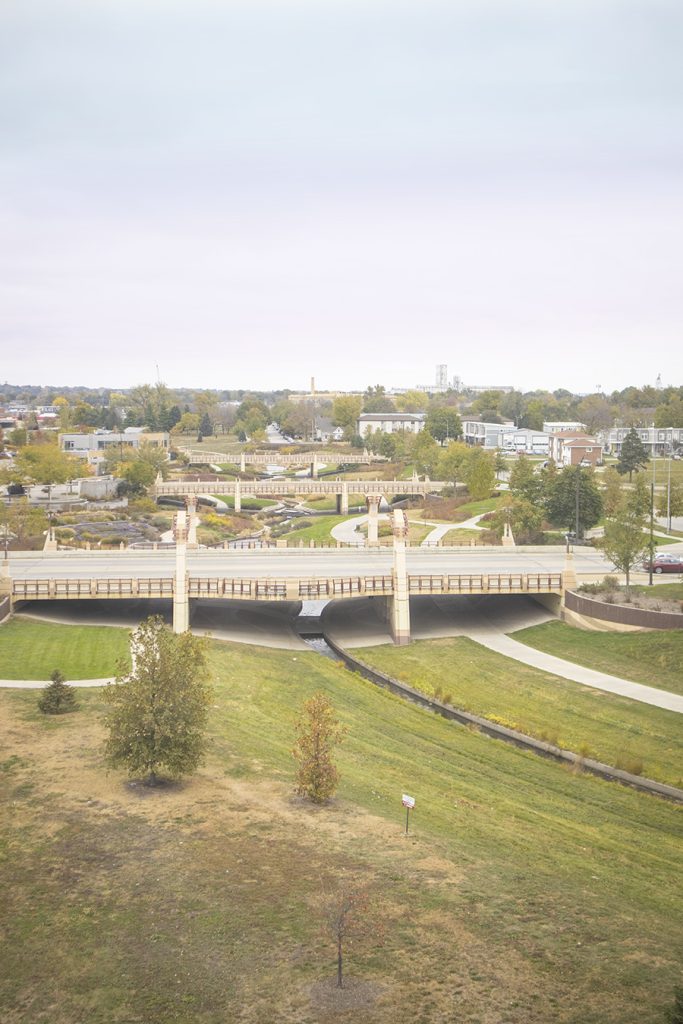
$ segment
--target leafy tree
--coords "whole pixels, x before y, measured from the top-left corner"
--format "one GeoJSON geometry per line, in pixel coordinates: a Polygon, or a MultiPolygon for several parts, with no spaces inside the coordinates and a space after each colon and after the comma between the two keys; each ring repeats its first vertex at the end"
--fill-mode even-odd
{"type": "Polygon", "coordinates": [[[55,669],[50,676],[51,681],[42,693],[38,701],[38,709],[45,714],[62,714],[71,712],[76,710],[78,706],[73,688],[67,685],[60,670],[55,669]]]}
{"type": "Polygon", "coordinates": [[[479,447],[470,449],[468,456],[464,464],[464,477],[467,488],[472,498],[478,500],[489,497],[495,486],[495,456],[479,447]]]}
{"type": "Polygon", "coordinates": [[[363,406],[364,413],[372,413],[395,412],[395,406],[392,400],[387,394],[383,385],[376,385],[367,387],[364,395],[363,406]]]}
{"type": "Polygon", "coordinates": [[[683,516],[683,485],[673,482],[669,488],[658,495],[657,511],[660,516],[683,516]]]}
{"type": "Polygon", "coordinates": [[[602,473],[603,495],[603,505],[606,516],[613,517],[624,502],[624,492],[622,486],[622,479],[620,475],[614,467],[610,466],[602,473]]]}
{"type": "Polygon", "coordinates": [[[161,617],[153,616],[142,622],[131,636],[133,668],[130,674],[120,673],[115,683],[105,689],[105,699],[110,706],[105,718],[105,725],[109,732],[105,747],[106,760],[112,766],[125,768],[130,776],[145,774],[151,784],[156,783],[160,769],[175,779],[193,772],[202,761],[206,746],[206,726],[212,692],[206,681],[206,641],[187,632],[177,635],[167,629],[161,617]]]}
{"type": "Polygon", "coordinates": [[[438,458],[437,469],[438,478],[445,481],[452,481],[455,492],[458,480],[464,483],[464,467],[470,454],[470,449],[464,442],[453,441],[441,452],[438,458]]]}
{"type": "Polygon", "coordinates": [[[427,408],[429,403],[429,399],[426,393],[416,390],[409,390],[396,398],[396,404],[399,410],[408,413],[413,413],[424,412],[427,408]]]}
{"type": "Polygon", "coordinates": [[[459,415],[455,409],[445,406],[441,406],[429,411],[426,418],[425,429],[436,441],[442,444],[446,441],[455,440],[462,437],[462,423],[459,415]]]}
{"type": "Polygon", "coordinates": [[[517,544],[533,543],[539,539],[544,517],[543,509],[536,504],[523,497],[510,496],[505,505],[498,509],[491,519],[487,519],[486,523],[501,536],[505,523],[509,524],[517,544]]]}
{"type": "Polygon", "coordinates": [[[509,489],[514,496],[529,502],[534,502],[540,499],[543,486],[542,478],[535,472],[535,465],[526,455],[521,455],[514,463],[510,472],[509,489]]]}
{"type": "Polygon", "coordinates": [[[632,507],[627,506],[618,510],[615,517],[607,521],[603,537],[598,541],[599,545],[618,570],[625,573],[627,593],[630,593],[630,572],[634,565],[642,560],[648,549],[648,544],[643,530],[644,524],[644,518],[632,507]]]}
{"type": "Polygon", "coordinates": [[[14,499],[8,504],[0,505],[0,520],[2,524],[2,535],[3,545],[6,530],[9,540],[8,546],[21,550],[35,546],[38,541],[42,542],[42,538],[47,526],[47,517],[44,509],[31,505],[26,497],[14,499]]]}
{"type": "Polygon", "coordinates": [[[681,397],[673,397],[665,404],[659,405],[655,411],[654,423],[656,427],[664,428],[667,427],[683,427],[683,396],[681,397]]]}
{"type": "Polygon", "coordinates": [[[614,420],[614,410],[609,400],[603,395],[596,393],[585,397],[577,406],[577,419],[584,424],[588,432],[592,435],[595,431],[609,428],[614,420]]]}
{"type": "Polygon", "coordinates": [[[14,461],[14,465],[7,471],[7,475],[13,482],[50,484],[63,483],[78,476],[80,472],[79,462],[73,457],[61,451],[54,443],[40,443],[22,448],[14,461]]]}
{"type": "Polygon", "coordinates": [[[172,429],[173,434],[195,434],[199,429],[200,418],[198,414],[186,412],[181,415],[179,420],[172,429]]]}
{"type": "Polygon", "coordinates": [[[291,754],[297,762],[296,781],[296,790],[298,794],[308,797],[313,803],[323,803],[335,792],[339,778],[338,771],[332,760],[332,752],[334,747],[343,741],[345,731],[336,717],[333,707],[324,693],[318,692],[305,702],[296,726],[296,742],[291,754]]]}
{"type": "Polygon", "coordinates": [[[650,485],[642,473],[637,473],[633,489],[626,496],[625,501],[629,508],[637,515],[644,516],[650,513],[651,500],[650,485]]]}
{"type": "Polygon", "coordinates": [[[357,422],[361,412],[362,406],[362,400],[361,396],[351,395],[342,395],[334,399],[333,404],[332,419],[334,424],[343,428],[345,435],[350,436],[356,433],[357,429],[357,422]]]}
{"type": "Polygon", "coordinates": [[[583,536],[584,531],[592,527],[599,521],[603,510],[602,499],[592,472],[582,470],[580,466],[567,467],[557,474],[549,490],[547,501],[548,515],[552,522],[571,530],[576,526],[577,490],[578,485],[579,535],[583,536]]]}
{"type": "Polygon", "coordinates": [[[425,430],[422,430],[413,436],[412,441],[410,454],[418,473],[426,474],[433,478],[437,466],[440,453],[440,449],[437,443],[430,433],[425,430]]]}
{"type": "Polygon", "coordinates": [[[631,480],[633,471],[643,468],[650,460],[646,449],[639,437],[633,426],[624,438],[622,442],[620,454],[616,467],[618,472],[622,475],[629,474],[629,481],[631,480]]]}

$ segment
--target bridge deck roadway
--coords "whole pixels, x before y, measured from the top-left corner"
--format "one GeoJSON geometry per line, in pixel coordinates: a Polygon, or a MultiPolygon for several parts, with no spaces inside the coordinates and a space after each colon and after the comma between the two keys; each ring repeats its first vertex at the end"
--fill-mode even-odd
{"type": "MultiPolygon", "coordinates": [[[[391,574],[393,560],[391,549],[348,549],[199,550],[187,552],[187,570],[190,576],[216,576],[250,578],[301,578],[391,574]]],[[[136,577],[141,578],[172,578],[175,570],[175,552],[171,550],[103,552],[95,551],[10,553],[9,564],[12,579],[71,578],[75,579],[136,577]]],[[[551,547],[543,549],[408,549],[407,554],[407,571],[412,574],[533,573],[561,573],[565,567],[565,548],[551,547]]],[[[597,549],[584,548],[574,554],[575,571],[579,575],[600,575],[610,570],[611,565],[597,549]]]]}

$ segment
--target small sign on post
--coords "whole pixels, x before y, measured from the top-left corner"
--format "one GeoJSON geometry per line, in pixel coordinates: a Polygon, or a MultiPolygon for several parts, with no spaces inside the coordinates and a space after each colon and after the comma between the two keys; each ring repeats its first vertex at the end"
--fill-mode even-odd
{"type": "Polygon", "coordinates": [[[405,834],[408,835],[409,827],[409,818],[410,810],[415,807],[415,798],[412,797],[406,794],[402,794],[402,803],[406,808],[406,819],[405,834]]]}

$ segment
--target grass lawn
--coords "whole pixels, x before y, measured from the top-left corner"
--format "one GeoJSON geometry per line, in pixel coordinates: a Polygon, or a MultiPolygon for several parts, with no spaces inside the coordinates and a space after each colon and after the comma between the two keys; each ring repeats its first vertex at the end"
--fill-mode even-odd
{"type": "MultiPolygon", "coordinates": [[[[241,504],[243,510],[261,510],[267,508],[275,507],[277,502],[272,499],[265,498],[249,497],[242,497],[241,504]]],[[[234,495],[212,495],[218,500],[230,508],[234,508],[234,495]]]]}
{"type": "Polygon", "coordinates": [[[326,515],[318,518],[310,517],[305,520],[309,525],[293,531],[284,535],[288,546],[298,546],[301,540],[306,544],[312,540],[319,544],[336,544],[330,533],[331,529],[338,524],[347,521],[348,516],[336,516],[326,515]]]}
{"type": "Polygon", "coordinates": [[[65,626],[14,618],[0,626],[0,679],[47,680],[54,668],[59,668],[67,680],[102,678],[116,673],[118,661],[129,657],[128,630],[118,628],[87,626],[65,626]]]}
{"type": "MultiPolygon", "coordinates": [[[[667,599],[679,599],[683,601],[683,583],[655,583],[652,588],[648,585],[632,585],[631,589],[633,593],[645,594],[649,596],[653,595],[667,599]]],[[[661,576],[654,576],[655,580],[663,578],[661,576]]]]}
{"type": "Polygon", "coordinates": [[[490,651],[465,637],[412,642],[409,647],[381,646],[354,651],[360,659],[430,695],[439,688],[449,703],[566,748],[674,785],[683,786],[683,734],[680,715],[564,680],[490,651]]]}
{"type": "Polygon", "coordinates": [[[101,693],[83,692],[81,711],[54,721],[35,713],[35,694],[0,692],[4,839],[0,873],[5,893],[3,970],[0,974],[0,997],[7,1019],[68,1024],[76,1020],[200,1024],[327,1024],[347,1018],[365,1024],[503,1024],[656,1024],[681,977],[675,951],[681,936],[681,826],[679,810],[666,802],[564,769],[416,709],[314,654],[213,644],[211,656],[216,694],[211,716],[212,742],[206,767],[183,785],[153,791],[128,786],[101,765],[101,693]],[[337,758],[342,779],[338,796],[329,807],[313,808],[292,795],[292,724],[302,701],[318,689],[329,694],[349,732],[337,758]],[[348,949],[349,1004],[333,1001],[334,945],[321,931],[320,886],[336,883],[343,874],[362,878],[377,894],[385,940],[376,927],[348,949]],[[418,798],[408,839],[403,834],[402,791],[418,798]]]}
{"type": "MultiPolygon", "coordinates": [[[[574,628],[558,621],[552,621],[516,632],[513,638],[532,647],[585,666],[648,685],[683,694],[683,630],[671,630],[628,633],[594,632],[574,628]]],[[[631,588],[646,592],[648,588],[631,588]]],[[[657,586],[657,596],[661,588],[657,586]]]]}
{"type": "Polygon", "coordinates": [[[469,544],[470,540],[479,543],[483,543],[484,538],[484,534],[482,530],[463,528],[465,529],[453,529],[448,531],[442,538],[442,545],[446,546],[451,545],[456,545],[469,544]]]}
{"type": "MultiPolygon", "coordinates": [[[[337,506],[336,495],[307,496],[303,498],[306,505],[310,507],[315,511],[327,511],[336,510],[337,506]]],[[[361,507],[365,510],[366,504],[365,496],[349,494],[349,506],[354,507],[361,507]]]]}

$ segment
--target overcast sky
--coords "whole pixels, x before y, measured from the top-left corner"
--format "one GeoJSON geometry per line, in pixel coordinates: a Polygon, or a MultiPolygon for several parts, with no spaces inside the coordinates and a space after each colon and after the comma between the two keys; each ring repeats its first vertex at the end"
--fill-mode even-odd
{"type": "Polygon", "coordinates": [[[679,0],[525,0],[299,0],[3,0],[0,4],[0,378],[11,382],[129,386],[161,377],[170,386],[237,388],[307,387],[313,374],[319,389],[431,383],[437,362],[467,383],[592,390],[655,382],[683,384],[683,6],[679,0]]]}

